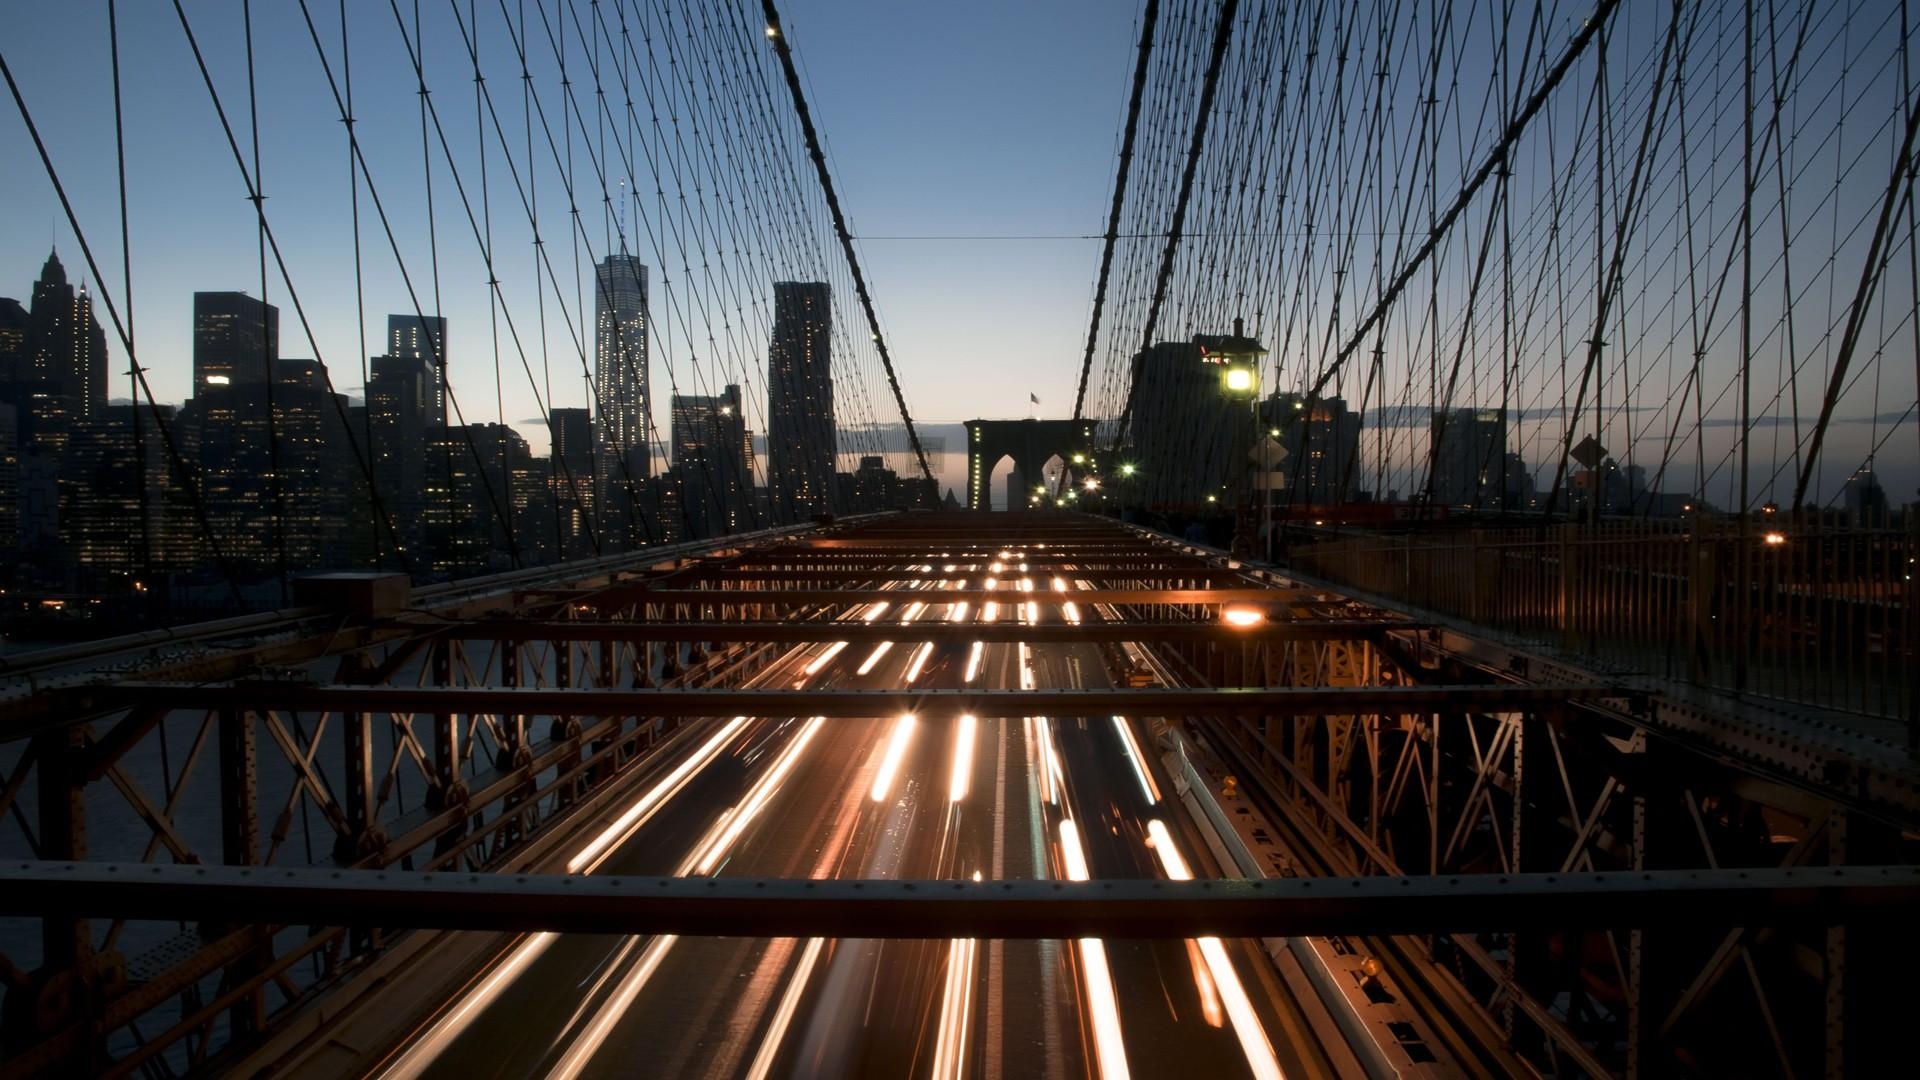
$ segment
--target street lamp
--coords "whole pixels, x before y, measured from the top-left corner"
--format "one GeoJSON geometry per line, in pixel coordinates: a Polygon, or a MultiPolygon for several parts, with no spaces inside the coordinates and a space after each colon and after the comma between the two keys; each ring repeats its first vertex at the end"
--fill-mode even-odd
{"type": "Polygon", "coordinates": [[[1222,612],[1222,620],[1230,626],[1242,629],[1250,628],[1265,621],[1265,615],[1260,609],[1250,606],[1236,605],[1225,608],[1222,612]]]}
{"type": "MultiPolygon", "coordinates": [[[[1228,479],[1235,490],[1236,520],[1231,550],[1242,558],[1250,553],[1253,539],[1248,504],[1255,478],[1250,465],[1253,443],[1260,427],[1257,404],[1260,392],[1260,363],[1268,350],[1257,340],[1245,335],[1244,320],[1235,318],[1231,335],[1195,335],[1194,342],[1203,363],[1219,365],[1221,393],[1231,410],[1244,413],[1245,420],[1229,416],[1228,424],[1230,446],[1227,461],[1234,471],[1228,479]]],[[[1218,502],[1217,497],[1209,495],[1208,502],[1218,502]]]]}

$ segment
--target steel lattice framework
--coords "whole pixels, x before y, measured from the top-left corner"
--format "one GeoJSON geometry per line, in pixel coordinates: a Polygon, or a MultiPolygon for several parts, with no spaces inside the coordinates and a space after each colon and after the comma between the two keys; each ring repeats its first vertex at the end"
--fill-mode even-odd
{"type": "MultiPolygon", "coordinates": [[[[1456,1056],[1492,1055],[1558,1072],[1661,1074],[1682,1058],[1741,1072],[1843,1070],[1879,1053],[1916,886],[1901,828],[1917,816],[1907,768],[1768,731],[1738,709],[1674,693],[1643,677],[1606,677],[1324,586],[1089,517],[1028,514],[893,517],[425,590],[400,604],[338,606],[59,651],[13,669],[0,722],[7,753],[0,807],[34,857],[0,866],[0,912],[40,917],[39,945],[7,958],[10,1076],[64,1066],[127,1069],[143,1061],[229,1064],[315,1023],[308,1002],[364,995],[398,956],[426,956],[449,928],[655,930],[893,936],[1255,933],[1333,935],[1380,959],[1386,984],[1422,1010],[1456,1056]],[[727,714],[873,716],[903,709],[1000,715],[1135,713],[1208,765],[1184,782],[1240,795],[1269,832],[1243,846],[1239,884],[844,882],[547,877],[579,824],[615,805],[675,733],[727,714]],[[1013,594],[959,586],[963,571],[1017,545],[1037,570],[1081,580],[1077,591],[1019,595],[1101,614],[1073,629],[1147,684],[1108,690],[819,691],[762,685],[793,650],[882,638],[850,616],[903,582],[952,585],[941,600],[1013,594]],[[1245,631],[1221,625],[1224,608],[1252,604],[1268,617],[1245,631]],[[1717,1033],[1750,1017],[1769,1038],[1731,1043],[1717,1033]]],[[[929,642],[1060,638],[1045,620],[1005,635],[988,623],[914,629],[929,642]]]]}

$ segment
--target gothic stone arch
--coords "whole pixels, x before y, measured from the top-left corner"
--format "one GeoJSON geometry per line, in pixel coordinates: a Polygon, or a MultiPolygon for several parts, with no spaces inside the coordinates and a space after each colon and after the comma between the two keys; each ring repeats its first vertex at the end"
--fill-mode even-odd
{"type": "MultiPolygon", "coordinates": [[[[1017,485],[1021,487],[1040,475],[1045,462],[1055,455],[1070,463],[1076,453],[1092,456],[1094,423],[1090,420],[976,420],[966,422],[968,437],[968,463],[967,508],[977,510],[991,509],[990,482],[992,471],[1002,457],[1012,457],[1017,485]]],[[[1022,509],[1028,505],[1023,499],[1009,501],[1009,509],[1022,509]]]]}

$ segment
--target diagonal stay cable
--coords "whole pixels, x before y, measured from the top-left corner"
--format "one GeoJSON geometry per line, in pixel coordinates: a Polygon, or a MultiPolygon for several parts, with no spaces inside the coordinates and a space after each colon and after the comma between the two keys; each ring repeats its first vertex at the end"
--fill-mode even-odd
{"type": "Polygon", "coordinates": [[[1093,303],[1093,307],[1072,418],[1076,422],[1082,418],[1090,370],[1097,344],[1113,258],[1118,236],[1136,138],[1141,104],[1149,70],[1160,0],[1146,0],[1126,121],[1093,303]]]}
{"type": "Polygon", "coordinates": [[[912,447],[925,479],[931,483],[933,476],[899,384],[890,353],[886,345],[856,252],[824,155],[774,1],[763,0],[768,35],[779,58],[807,144],[809,154],[815,166],[836,232],[841,242],[856,290],[912,447]]]}
{"type": "MultiPolygon", "coordinates": [[[[1181,242],[1183,225],[1189,205],[1197,166],[1204,151],[1212,106],[1238,7],[1237,0],[1223,0],[1215,27],[1208,68],[1204,78],[1181,182],[1160,263],[1155,288],[1142,334],[1142,352],[1151,348],[1181,242]]],[[[1115,427],[1112,448],[1116,450],[1124,439],[1136,395],[1130,386],[1126,404],[1115,427]]]]}

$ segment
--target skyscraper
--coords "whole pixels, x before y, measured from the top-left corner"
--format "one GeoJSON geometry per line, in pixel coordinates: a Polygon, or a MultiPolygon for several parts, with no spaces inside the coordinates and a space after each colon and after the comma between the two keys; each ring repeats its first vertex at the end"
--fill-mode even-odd
{"type": "Polygon", "coordinates": [[[597,403],[595,480],[599,493],[622,489],[628,478],[639,482],[651,473],[646,422],[649,414],[647,269],[635,255],[610,255],[596,267],[596,339],[595,368],[597,403]]]}
{"type": "MultiPolygon", "coordinates": [[[[1221,366],[1210,363],[1194,341],[1162,341],[1135,354],[1131,362],[1133,402],[1129,432],[1131,462],[1138,469],[1132,486],[1143,504],[1150,506],[1205,507],[1207,495],[1218,499],[1234,480],[1244,475],[1245,466],[1232,455],[1236,423],[1244,434],[1250,421],[1221,392],[1221,366]]],[[[1026,506],[1026,493],[1041,482],[1039,477],[1023,477],[1023,491],[1011,492],[1009,507],[1026,506]]]]}
{"type": "Polygon", "coordinates": [[[15,367],[21,398],[13,403],[29,408],[28,426],[35,440],[96,416],[107,404],[106,350],[104,333],[92,312],[91,299],[84,285],[75,292],[56,253],[50,253],[34,289],[22,346],[25,351],[15,367]]]}
{"type": "MultiPolygon", "coordinates": [[[[381,356],[372,358],[366,396],[370,462],[374,480],[401,543],[411,551],[419,551],[423,540],[427,478],[427,439],[442,426],[430,420],[434,372],[430,361],[414,356],[381,356]]],[[[383,548],[389,538],[380,536],[377,545],[383,548]]]]}
{"type": "Polygon", "coordinates": [[[390,314],[388,318],[388,356],[426,361],[432,376],[427,422],[434,427],[444,425],[446,417],[446,322],[445,317],[390,314]]]}
{"type": "Polygon", "coordinates": [[[1430,420],[1431,494],[1433,502],[1454,507],[1497,508],[1505,504],[1507,453],[1506,410],[1459,408],[1448,411],[1435,411],[1430,420]]]}
{"type": "Polygon", "coordinates": [[[591,553],[591,536],[596,533],[594,513],[594,447],[590,412],[587,408],[557,407],[550,410],[551,435],[549,484],[554,512],[558,516],[562,557],[578,557],[591,553]]]}
{"type": "Polygon", "coordinates": [[[212,387],[236,385],[260,385],[268,382],[278,356],[278,308],[240,292],[196,292],[194,298],[194,392],[197,396],[212,387]]]}
{"type": "Polygon", "coordinates": [[[673,466],[683,475],[687,513],[695,528],[708,537],[747,529],[750,486],[748,438],[743,414],[741,390],[738,385],[728,385],[719,396],[673,395],[671,413],[671,433],[673,444],[673,466]]]}
{"type": "Polygon", "coordinates": [[[1364,477],[1358,466],[1361,416],[1349,410],[1343,397],[1314,398],[1310,410],[1306,396],[1295,392],[1279,392],[1260,403],[1261,430],[1287,451],[1278,468],[1284,477],[1284,487],[1273,494],[1275,505],[1298,503],[1323,505],[1353,502],[1364,477]]]}
{"type": "Polygon", "coordinates": [[[831,313],[829,284],[821,282],[775,282],[773,329],[768,354],[768,490],[774,522],[783,524],[806,520],[831,509],[836,443],[831,362],[831,313]]]}

